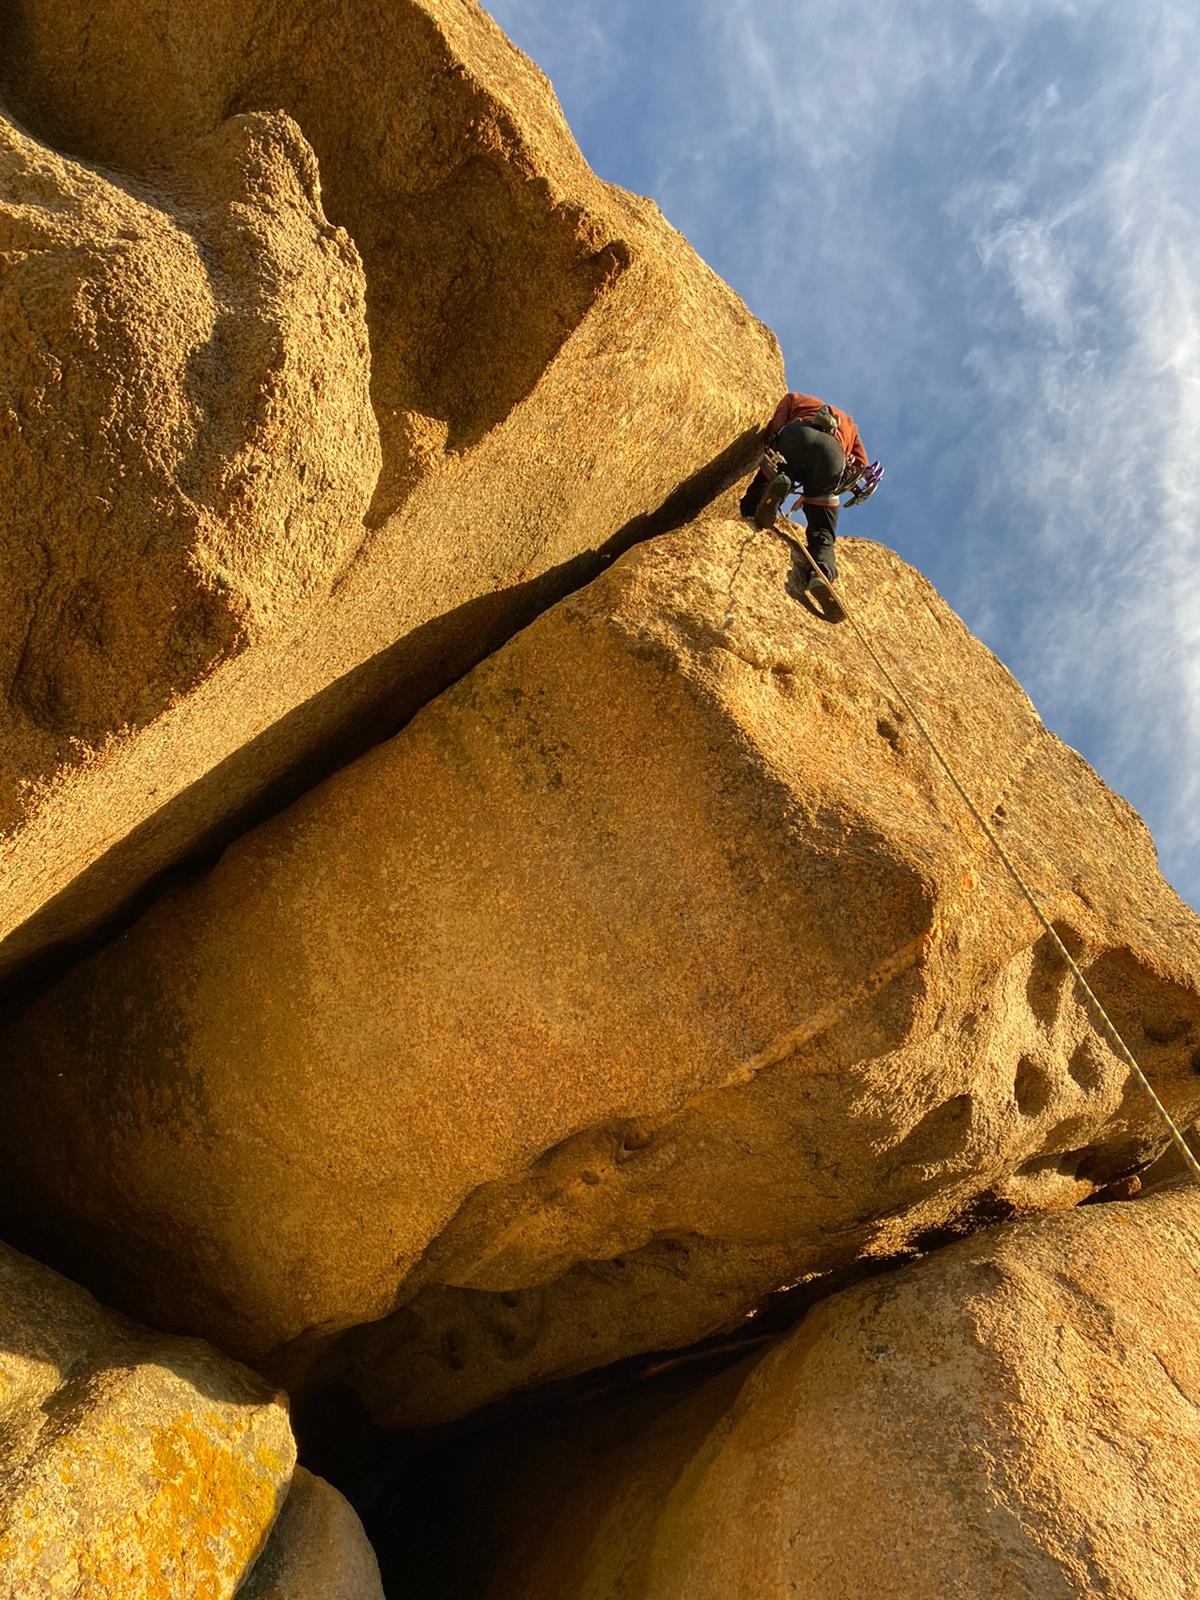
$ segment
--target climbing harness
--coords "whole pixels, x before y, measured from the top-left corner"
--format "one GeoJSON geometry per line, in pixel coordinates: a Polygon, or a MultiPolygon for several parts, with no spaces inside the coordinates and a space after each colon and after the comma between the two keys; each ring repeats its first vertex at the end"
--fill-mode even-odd
{"type": "Polygon", "coordinates": [[[834,600],[890,689],[903,705],[957,793],[985,835],[1081,989],[1100,1029],[1120,1058],[1132,1070],[1160,1116],[1189,1172],[1200,1182],[1200,1163],[1063,941],[992,826],[968,794],[949,761],[909,697],[885,663],[834,583],[823,574],[805,547],[774,525],[772,529],[806,560],[814,573],[821,576],[833,594],[834,600]]]}
{"type": "MultiPolygon", "coordinates": [[[[876,492],[886,471],[878,459],[864,468],[851,458],[848,463],[829,497],[806,497],[808,502],[838,506],[842,494],[850,492],[850,499],[845,502],[844,510],[862,504],[876,492]]],[[[780,452],[768,446],[762,457],[762,468],[772,475],[772,481],[764,492],[764,501],[774,487],[776,477],[786,477],[788,486],[776,501],[777,507],[794,489],[785,458],[780,452]]],[[[768,528],[772,525],[769,521],[757,525],[768,528]]]]}

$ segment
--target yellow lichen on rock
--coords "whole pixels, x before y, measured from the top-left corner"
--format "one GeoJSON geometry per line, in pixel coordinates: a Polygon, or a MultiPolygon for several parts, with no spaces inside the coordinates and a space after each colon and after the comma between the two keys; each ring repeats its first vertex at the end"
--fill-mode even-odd
{"type": "Polygon", "coordinates": [[[229,1600],[260,1551],[287,1492],[295,1456],[285,1405],[252,1375],[200,1343],[155,1336],[103,1310],[88,1295],[43,1267],[0,1246],[0,1600],[229,1600]]]}

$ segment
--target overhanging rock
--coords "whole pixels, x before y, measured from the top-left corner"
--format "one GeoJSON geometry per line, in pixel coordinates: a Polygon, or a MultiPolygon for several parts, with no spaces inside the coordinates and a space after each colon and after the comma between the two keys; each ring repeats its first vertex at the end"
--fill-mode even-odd
{"type": "Polygon", "coordinates": [[[1118,1594],[1131,1600],[1190,1595],[1200,1582],[1200,1519],[1193,1490],[1198,1452],[1196,1340],[1200,1332],[1200,1191],[1188,1186],[1135,1204],[1097,1206],[996,1229],[829,1299],[770,1351],[701,1385],[687,1369],[506,1432],[502,1445],[456,1462],[455,1507],[469,1529],[437,1591],[451,1600],[573,1600],[618,1593],[625,1600],[754,1600],[781,1594],[851,1600],[870,1595],[941,1600],[1118,1594]]]}
{"type": "Polygon", "coordinates": [[[0,622],[0,973],[96,926],[181,856],[214,843],[384,733],[610,556],[651,529],[684,521],[741,465],[783,383],[777,343],[648,202],[600,182],[579,155],[546,80],[468,0],[405,0],[384,10],[359,0],[308,10],[220,0],[197,28],[134,0],[13,0],[0,59],[0,333],[1,545],[8,582],[0,622]]]}
{"type": "MultiPolygon", "coordinates": [[[[0,1133],[5,1204],[147,1320],[203,1332],[290,1382],[312,1366],[358,1385],[375,1414],[398,1425],[453,1416],[520,1387],[731,1327],[782,1286],[921,1247],[1002,1215],[1072,1204],[1156,1155],[1165,1137],[1141,1091],[1095,1033],[1039,928],[846,627],[832,627],[785,594],[786,551],[744,524],[712,520],[641,547],[545,615],[416,717],[406,730],[231,847],[213,872],[168,895],[119,940],[83,963],[0,1033],[22,1125],[0,1133]]],[[[846,582],[865,624],[908,677],[968,786],[991,814],[1172,1111],[1186,1122],[1200,1109],[1200,929],[1158,874],[1147,830],[1078,757],[1045,731],[1017,684],[916,573],[878,546],[846,542],[846,582]]]]}

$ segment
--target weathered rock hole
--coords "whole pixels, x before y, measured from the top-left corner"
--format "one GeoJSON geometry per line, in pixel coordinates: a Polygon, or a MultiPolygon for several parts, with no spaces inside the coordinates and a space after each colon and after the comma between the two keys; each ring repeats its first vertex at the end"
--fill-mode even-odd
{"type": "Polygon", "coordinates": [[[1103,1068],[1098,1058],[1094,1041],[1089,1037],[1077,1045],[1068,1062],[1068,1073],[1075,1083],[1088,1092],[1094,1091],[1100,1086],[1103,1076],[1103,1068]]]}
{"type": "Polygon", "coordinates": [[[1089,1146],[1068,1153],[1061,1157],[1062,1162],[1074,1161],[1073,1176],[1102,1188],[1138,1172],[1157,1152],[1149,1151],[1136,1141],[1117,1147],[1107,1146],[1103,1147],[1089,1146]]]}
{"type": "Polygon", "coordinates": [[[648,1148],[655,1138],[654,1128],[633,1126],[622,1131],[616,1154],[618,1161],[624,1160],[648,1148]]]}
{"type": "Polygon", "coordinates": [[[929,1164],[942,1161],[963,1152],[969,1140],[973,1108],[973,1097],[965,1094],[954,1097],[931,1110],[912,1128],[895,1150],[897,1165],[929,1164]]]}
{"type": "Polygon", "coordinates": [[[1036,1116],[1045,1111],[1053,1095],[1053,1085],[1048,1075],[1028,1057],[1023,1057],[1019,1063],[1014,1085],[1014,1096],[1018,1109],[1023,1116],[1036,1116]]]}
{"type": "Polygon", "coordinates": [[[1053,1150],[1056,1145],[1068,1144],[1074,1146],[1080,1137],[1085,1137],[1091,1132],[1092,1119],[1085,1115],[1076,1115],[1065,1119],[1056,1125],[1049,1133],[1046,1141],[1048,1149],[1053,1150]]]}
{"type": "Polygon", "coordinates": [[[1192,1026],[1189,1018],[1176,1018],[1168,1023],[1158,1024],[1146,1023],[1143,1028],[1144,1037],[1152,1043],[1164,1046],[1177,1043],[1189,1034],[1192,1026]]]}
{"type": "MultiPolygon", "coordinates": [[[[1074,988],[1074,979],[1049,935],[1043,935],[1032,948],[1030,968],[1025,987],[1027,1000],[1033,1014],[1041,1023],[1050,1023],[1056,1018],[1065,998],[1074,988]]],[[[1083,945],[1077,933],[1067,923],[1054,923],[1055,931],[1072,958],[1087,970],[1087,959],[1083,945]]]]}
{"type": "Polygon", "coordinates": [[[1050,1021],[1055,1014],[1062,985],[1061,969],[1053,958],[1048,945],[1044,939],[1034,949],[1032,963],[1026,983],[1026,998],[1034,1017],[1041,1021],[1050,1021]]]}

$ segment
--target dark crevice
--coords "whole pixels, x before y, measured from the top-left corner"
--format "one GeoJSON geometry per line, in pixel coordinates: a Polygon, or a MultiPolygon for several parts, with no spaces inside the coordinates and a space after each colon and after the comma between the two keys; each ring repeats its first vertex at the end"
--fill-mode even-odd
{"type": "Polygon", "coordinates": [[[678,487],[654,511],[633,519],[596,550],[586,551],[521,584],[478,597],[417,628],[279,720],[222,761],[106,852],[9,937],[27,944],[44,927],[48,933],[38,955],[16,966],[0,983],[0,1006],[25,1002],[89,953],[114,939],[172,887],[209,870],[230,842],[282,811],[309,790],[400,731],[417,712],[561,599],[587,585],[630,548],[690,523],[749,466],[762,436],[749,429],[678,487]],[[90,880],[98,884],[120,873],[123,858],[137,859],[141,844],[169,826],[173,811],[203,807],[205,793],[240,787],[242,771],[283,766],[279,776],[199,839],[186,857],[152,877],[82,939],[56,940],[52,932],[65,904],[88,899],[90,880]],[[287,752],[303,727],[305,749],[289,763],[271,752],[287,752]],[[352,698],[359,707],[349,720],[338,720],[337,709],[352,698]],[[322,702],[328,705],[329,724],[322,724],[322,702]]]}
{"type": "Polygon", "coordinates": [[[777,1292],[739,1326],[686,1348],[654,1350],[572,1378],[519,1392],[452,1423],[400,1434],[374,1426],[357,1394],[339,1383],[300,1392],[293,1400],[293,1423],[303,1464],[335,1485],[349,1500],[361,1518],[379,1558],[387,1595],[412,1600],[446,1600],[461,1593],[456,1576],[470,1524],[471,1496],[463,1487],[480,1475],[486,1478],[513,1453],[514,1439],[526,1428],[536,1429],[559,1417],[584,1416],[628,1404],[650,1411],[674,1397],[681,1397],[758,1353],[794,1329],[823,1299],[869,1279],[883,1278],[915,1258],[909,1253],[883,1260],[860,1261],[809,1282],[777,1292]]]}
{"type": "MultiPolygon", "coordinates": [[[[478,1592],[475,1558],[469,1553],[475,1514],[521,1454],[521,1440],[549,1427],[585,1435],[596,1417],[633,1417],[638,1429],[715,1379],[735,1386],[743,1380],[738,1368],[793,1333],[826,1299],[869,1282],[887,1296],[895,1273],[929,1254],[1014,1218],[1017,1208],[1001,1197],[986,1191],[941,1225],[915,1235],[909,1248],[885,1258],[862,1260],[771,1295],[737,1326],[688,1347],[646,1352],[600,1369],[512,1394],[452,1423],[404,1432],[387,1432],[372,1423],[357,1393],[337,1381],[301,1390],[293,1399],[293,1420],[303,1464],[339,1487],[357,1510],[379,1557],[387,1595],[408,1600],[467,1600],[478,1592]]],[[[1128,1195],[1111,1192],[1096,1198],[1123,1199],[1128,1195]]],[[[1075,1163],[1085,1152],[1069,1153],[1075,1163]]]]}

